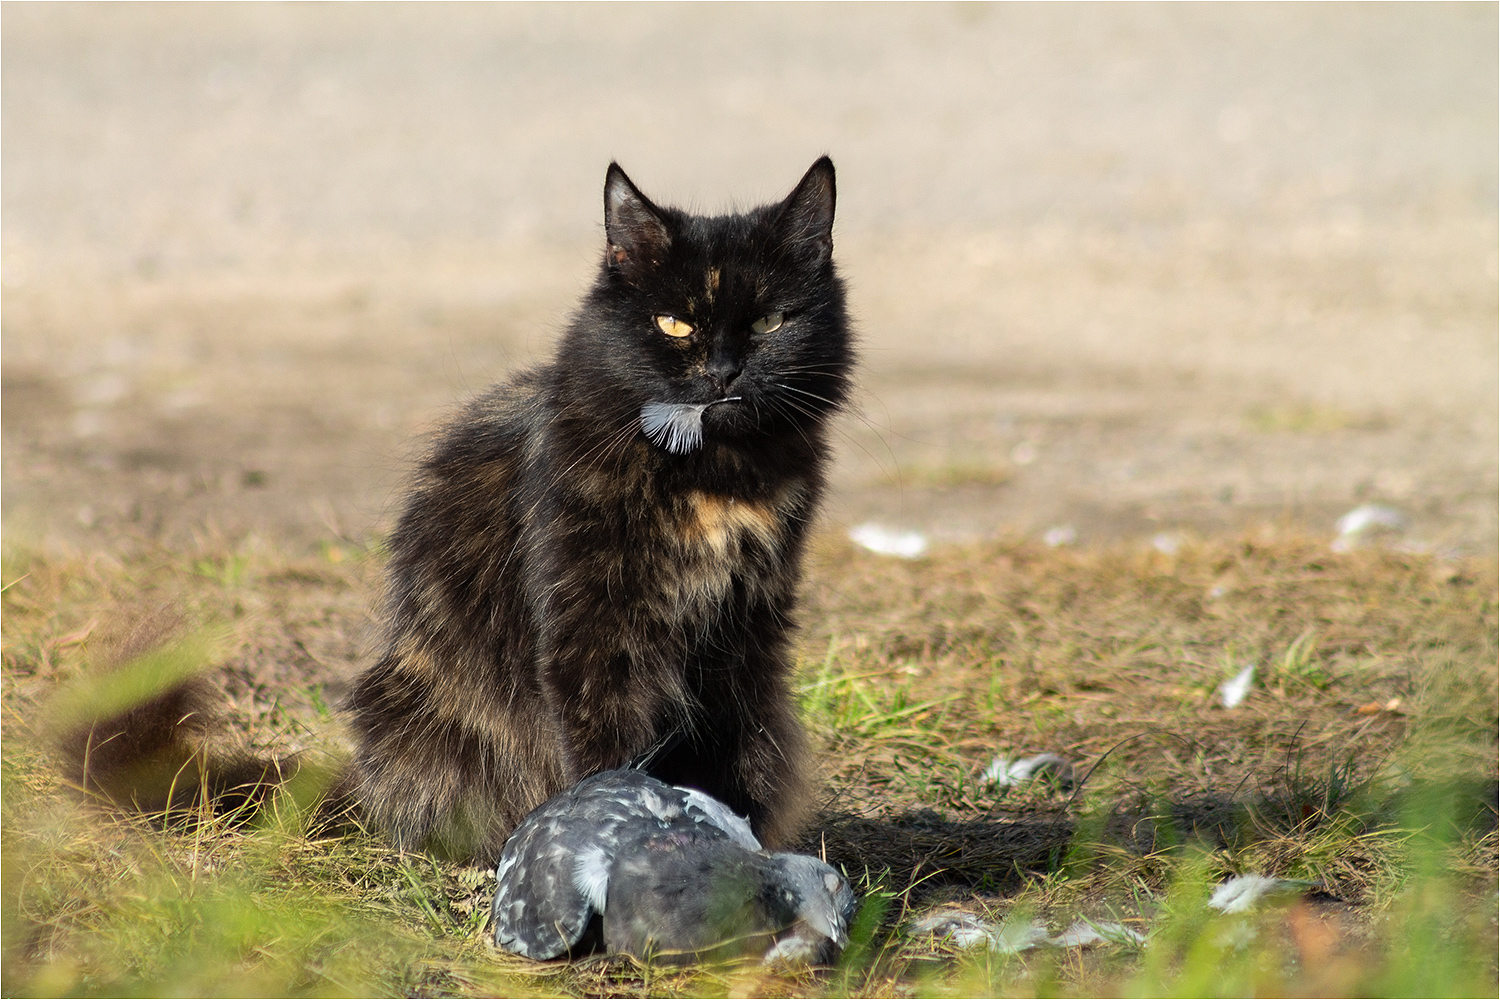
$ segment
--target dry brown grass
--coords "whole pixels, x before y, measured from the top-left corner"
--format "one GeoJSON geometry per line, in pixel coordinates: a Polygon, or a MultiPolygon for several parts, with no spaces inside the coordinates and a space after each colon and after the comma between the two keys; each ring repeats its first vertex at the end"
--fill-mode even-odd
{"type": "Polygon", "coordinates": [[[1258,989],[1383,992],[1423,986],[1403,956],[1427,938],[1435,906],[1447,915],[1431,955],[1461,955],[1454,990],[1492,989],[1494,960],[1473,953],[1474,941],[1494,943],[1496,750],[1496,563],[1376,550],[1334,555],[1321,543],[1268,530],[1238,540],[1188,543],[1172,556],[1144,549],[1054,550],[1019,541],[941,549],[910,563],[876,557],[828,536],[814,550],[803,613],[804,709],[822,748],[828,800],[803,846],[843,865],[877,902],[845,968],[829,976],[771,976],[756,970],[697,969],[667,974],[612,960],[571,967],[537,967],[491,953],[483,943],[489,876],[395,854],[371,835],[309,836],[290,822],[240,826],[223,818],[161,827],[82,804],[57,769],[44,719],[59,690],[205,623],[228,623],[208,673],[220,697],[226,746],[339,753],[338,695],[367,653],[380,553],[340,540],[307,557],[208,539],[190,553],[141,548],[119,556],[8,552],[4,570],[5,992],[569,993],[598,995],[1014,992],[1028,994],[1258,989]],[[1065,924],[1079,915],[1119,919],[1153,933],[1149,947],[975,960],[898,933],[909,912],[941,903],[1065,924]],[[1258,917],[1259,943],[1240,957],[1205,945],[1204,886],[1243,870],[1315,880],[1320,889],[1303,904],[1258,917]],[[1078,786],[993,789],[979,779],[993,756],[1056,751],[1077,764],[1078,786]],[[1250,661],[1259,665],[1256,686],[1237,709],[1219,705],[1217,686],[1250,661]]]}

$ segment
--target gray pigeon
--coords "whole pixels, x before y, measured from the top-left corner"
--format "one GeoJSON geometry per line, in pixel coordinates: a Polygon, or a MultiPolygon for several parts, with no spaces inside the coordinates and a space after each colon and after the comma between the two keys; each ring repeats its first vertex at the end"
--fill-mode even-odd
{"type": "Polygon", "coordinates": [[[540,806],[521,823],[505,845],[497,868],[493,920],[497,947],[539,961],[604,949],[659,961],[672,962],[760,955],[767,962],[831,963],[844,947],[856,900],[851,887],[836,870],[813,857],[765,852],[742,816],[699,790],[670,786],[636,769],[619,769],[594,775],[540,806]]]}

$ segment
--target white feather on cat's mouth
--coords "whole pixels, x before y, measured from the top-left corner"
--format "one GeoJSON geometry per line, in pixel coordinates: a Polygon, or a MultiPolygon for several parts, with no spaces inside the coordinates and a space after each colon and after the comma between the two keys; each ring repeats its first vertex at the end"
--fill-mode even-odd
{"type": "Polygon", "coordinates": [[[723,403],[740,401],[743,397],[731,396],[700,404],[680,403],[650,402],[642,406],[640,413],[642,430],[653,443],[673,454],[685,454],[699,447],[703,439],[702,414],[709,407],[723,403]]]}

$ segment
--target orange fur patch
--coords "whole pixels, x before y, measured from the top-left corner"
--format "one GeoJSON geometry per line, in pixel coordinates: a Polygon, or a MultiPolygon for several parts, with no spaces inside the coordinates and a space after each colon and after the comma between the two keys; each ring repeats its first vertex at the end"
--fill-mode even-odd
{"type": "Polygon", "coordinates": [[[771,545],[779,533],[779,523],[775,511],[768,505],[741,501],[696,491],[688,495],[691,517],[686,526],[688,536],[694,541],[712,548],[720,556],[727,554],[731,545],[741,533],[752,535],[766,545],[771,545]]]}

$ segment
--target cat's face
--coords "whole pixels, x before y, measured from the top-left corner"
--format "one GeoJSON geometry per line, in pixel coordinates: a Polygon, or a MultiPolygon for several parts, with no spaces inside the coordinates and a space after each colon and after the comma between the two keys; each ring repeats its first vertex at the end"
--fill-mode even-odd
{"type": "Polygon", "coordinates": [[[703,217],[652,204],[616,165],[611,165],[605,187],[607,247],[602,273],[586,308],[588,349],[599,353],[587,367],[638,406],[656,407],[644,419],[648,436],[671,451],[689,451],[703,438],[742,439],[815,422],[844,402],[850,351],[842,287],[833,269],[831,232],[835,198],[833,165],[826,157],[817,161],[785,201],[732,216],[703,217]],[[651,413],[666,421],[677,420],[685,437],[653,430],[651,413]]]}

